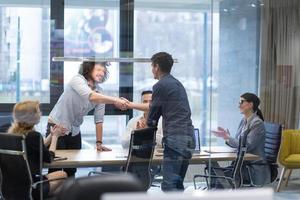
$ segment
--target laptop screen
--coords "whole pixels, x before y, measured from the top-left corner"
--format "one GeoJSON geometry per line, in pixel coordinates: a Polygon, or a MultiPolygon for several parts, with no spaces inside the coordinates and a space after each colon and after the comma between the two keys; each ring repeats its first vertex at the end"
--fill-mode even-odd
{"type": "Polygon", "coordinates": [[[199,129],[195,128],[194,131],[195,142],[196,146],[195,144],[195,150],[200,151],[201,149],[200,140],[200,136],[199,129]]]}

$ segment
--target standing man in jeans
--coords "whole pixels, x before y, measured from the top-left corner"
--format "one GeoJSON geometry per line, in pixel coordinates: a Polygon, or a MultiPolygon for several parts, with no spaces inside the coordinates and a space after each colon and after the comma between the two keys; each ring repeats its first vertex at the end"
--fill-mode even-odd
{"type": "Polygon", "coordinates": [[[163,137],[164,153],[162,173],[163,173],[163,181],[161,187],[163,191],[167,191],[184,190],[183,183],[192,153],[195,147],[194,128],[192,124],[190,107],[185,89],[181,83],[170,74],[174,62],[172,56],[165,52],[160,52],[153,55],[151,59],[152,63],[152,71],[154,78],[160,80],[153,86],[152,103],[148,104],[141,104],[129,102],[127,106],[129,108],[144,110],[149,109],[147,124],[150,127],[157,126],[160,117],[162,116],[163,122],[163,137]]]}

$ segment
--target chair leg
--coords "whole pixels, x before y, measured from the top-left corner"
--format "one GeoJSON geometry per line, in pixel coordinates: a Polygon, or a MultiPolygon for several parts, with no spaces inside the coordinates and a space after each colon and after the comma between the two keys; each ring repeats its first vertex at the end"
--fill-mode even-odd
{"type": "Polygon", "coordinates": [[[287,168],[285,166],[282,170],[279,182],[277,186],[276,192],[279,192],[281,188],[284,178],[284,176],[286,172],[287,168]]]}
{"type": "Polygon", "coordinates": [[[287,175],[285,181],[285,187],[287,187],[290,176],[292,172],[292,169],[288,169],[287,171],[287,175]]]}

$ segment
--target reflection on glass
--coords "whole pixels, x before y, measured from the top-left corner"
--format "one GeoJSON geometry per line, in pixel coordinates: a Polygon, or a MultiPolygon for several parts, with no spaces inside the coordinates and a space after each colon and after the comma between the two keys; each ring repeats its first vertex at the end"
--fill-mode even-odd
{"type": "Polygon", "coordinates": [[[65,12],[65,56],[82,56],[87,57],[109,55],[110,57],[113,52],[114,43],[113,38],[115,29],[114,26],[117,22],[116,15],[116,10],[98,9],[74,9],[68,8],[65,12]]]}
{"type": "MultiPolygon", "coordinates": [[[[117,8],[103,8],[99,9],[87,8],[66,8],[65,13],[64,48],[64,57],[99,57],[103,58],[108,57],[118,57],[118,31],[119,31],[118,27],[119,21],[117,8]]],[[[106,94],[118,96],[119,84],[119,72],[118,63],[112,63],[108,68],[110,75],[108,80],[101,86],[106,94]]],[[[76,62],[64,62],[64,83],[66,84],[78,71],[80,63],[76,62]]]]}

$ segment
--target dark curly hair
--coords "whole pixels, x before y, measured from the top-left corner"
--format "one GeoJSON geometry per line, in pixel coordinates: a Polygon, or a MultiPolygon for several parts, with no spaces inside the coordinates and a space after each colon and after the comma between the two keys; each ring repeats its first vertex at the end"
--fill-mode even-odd
{"type": "Polygon", "coordinates": [[[104,77],[100,83],[101,83],[105,82],[108,78],[109,74],[107,67],[111,64],[107,62],[102,62],[88,61],[84,61],[80,66],[79,72],[78,73],[84,76],[86,80],[88,80],[92,79],[91,74],[95,66],[96,65],[98,64],[104,67],[105,69],[104,77]]]}

